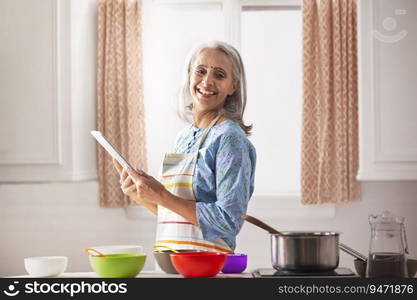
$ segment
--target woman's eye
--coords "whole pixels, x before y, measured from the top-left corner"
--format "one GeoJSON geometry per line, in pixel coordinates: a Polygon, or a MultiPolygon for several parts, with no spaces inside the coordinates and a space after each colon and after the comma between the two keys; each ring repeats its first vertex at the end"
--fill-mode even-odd
{"type": "Polygon", "coordinates": [[[221,73],[216,73],[216,78],[220,79],[224,79],[225,78],[225,74],[221,73]]]}
{"type": "Polygon", "coordinates": [[[203,69],[197,69],[196,72],[197,74],[201,75],[205,74],[205,70],[203,69]]]}

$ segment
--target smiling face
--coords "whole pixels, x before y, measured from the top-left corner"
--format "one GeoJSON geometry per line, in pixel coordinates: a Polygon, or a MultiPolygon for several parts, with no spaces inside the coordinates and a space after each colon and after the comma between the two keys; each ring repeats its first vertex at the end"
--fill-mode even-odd
{"type": "Polygon", "coordinates": [[[217,49],[207,49],[203,49],[196,57],[190,71],[190,93],[193,99],[193,109],[198,112],[213,111],[219,111],[224,105],[224,103],[228,95],[232,95],[236,89],[232,74],[232,63],[225,53],[218,50],[217,49]]]}

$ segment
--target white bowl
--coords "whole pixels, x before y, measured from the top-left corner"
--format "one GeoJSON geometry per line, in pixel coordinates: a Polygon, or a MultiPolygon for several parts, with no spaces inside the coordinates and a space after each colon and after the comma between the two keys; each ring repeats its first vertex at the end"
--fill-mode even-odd
{"type": "Polygon", "coordinates": [[[109,245],[105,246],[100,246],[90,247],[104,254],[139,254],[143,253],[143,246],[137,245],[109,245]]]}
{"type": "Polygon", "coordinates": [[[65,271],[67,267],[68,259],[66,256],[44,256],[42,257],[29,257],[24,259],[24,265],[26,270],[31,276],[38,277],[54,277],[59,275],[65,271]]]}

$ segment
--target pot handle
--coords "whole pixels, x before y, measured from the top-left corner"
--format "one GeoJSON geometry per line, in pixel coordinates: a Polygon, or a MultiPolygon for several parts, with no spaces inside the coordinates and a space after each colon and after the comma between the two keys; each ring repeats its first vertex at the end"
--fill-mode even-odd
{"type": "Polygon", "coordinates": [[[339,243],[339,249],[351,255],[360,260],[365,262],[367,261],[367,257],[353,249],[346,245],[342,243],[339,243]]]}
{"type": "Polygon", "coordinates": [[[272,234],[281,234],[280,232],[268,225],[256,218],[249,215],[244,215],[242,218],[250,223],[263,229],[267,231],[272,234]]]}

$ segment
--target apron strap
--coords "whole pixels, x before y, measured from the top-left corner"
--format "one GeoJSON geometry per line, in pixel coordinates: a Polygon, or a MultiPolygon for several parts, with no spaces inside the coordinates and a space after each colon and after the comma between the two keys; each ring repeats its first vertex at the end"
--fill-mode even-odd
{"type": "Polygon", "coordinates": [[[197,154],[198,152],[198,151],[204,142],[210,130],[215,124],[218,121],[222,114],[218,114],[216,118],[212,120],[208,127],[206,128],[201,137],[199,141],[199,143],[197,149],[197,154]]]}

